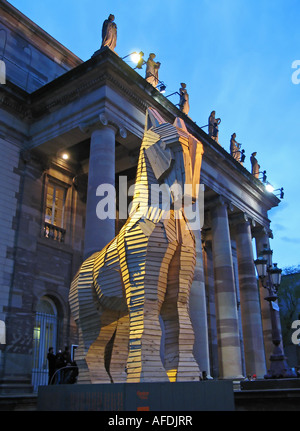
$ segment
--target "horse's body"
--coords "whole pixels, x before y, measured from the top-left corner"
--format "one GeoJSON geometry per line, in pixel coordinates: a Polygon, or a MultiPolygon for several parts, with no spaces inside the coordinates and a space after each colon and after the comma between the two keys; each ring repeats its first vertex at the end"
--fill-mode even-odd
{"type": "Polygon", "coordinates": [[[189,315],[189,297],[196,261],[195,240],[186,218],[184,206],[179,207],[176,201],[176,192],[170,194],[170,207],[164,208],[159,200],[153,204],[153,193],[151,198],[151,186],[164,183],[168,186],[191,184],[193,191],[200,180],[200,173],[203,150],[202,144],[189,134],[181,122],[178,127],[164,122],[154,110],[148,110],[146,129],[140,152],[136,183],[137,187],[133,200],[131,215],[116,238],[101,251],[92,255],[82,265],[71,285],[70,296],[71,311],[78,326],[80,340],[76,359],[80,370],[79,381],[97,383],[113,382],[174,381],[198,380],[200,372],[193,355],[194,334],[189,315]]]}

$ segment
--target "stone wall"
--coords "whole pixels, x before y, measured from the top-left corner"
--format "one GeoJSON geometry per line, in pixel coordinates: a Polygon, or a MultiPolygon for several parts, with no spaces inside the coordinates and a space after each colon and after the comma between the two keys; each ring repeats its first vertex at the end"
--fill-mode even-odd
{"type": "MultiPolygon", "coordinates": [[[[7,311],[11,298],[10,293],[14,268],[14,256],[12,251],[14,247],[16,239],[16,229],[15,220],[18,204],[18,199],[20,188],[20,181],[21,173],[18,168],[19,162],[19,157],[20,149],[16,142],[14,142],[0,138],[0,154],[2,155],[0,159],[0,178],[1,182],[0,195],[0,200],[1,204],[0,209],[0,288],[0,320],[6,323],[7,311]]],[[[0,359],[3,359],[3,351],[6,345],[0,345],[0,359]]],[[[0,372],[3,365],[3,360],[0,360],[0,372]]]]}

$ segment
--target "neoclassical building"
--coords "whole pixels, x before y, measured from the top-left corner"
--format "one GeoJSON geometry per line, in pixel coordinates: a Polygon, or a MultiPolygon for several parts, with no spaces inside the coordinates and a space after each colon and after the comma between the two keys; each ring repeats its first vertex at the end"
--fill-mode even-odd
{"type": "Polygon", "coordinates": [[[177,116],[183,119],[189,132],[203,144],[204,151],[200,182],[205,186],[205,214],[203,229],[197,233],[197,264],[190,298],[190,313],[195,333],[194,353],[200,369],[215,379],[238,379],[248,374],[263,377],[268,368],[272,346],[269,304],[264,300],[265,292],[258,287],[254,263],[256,256],[252,249],[260,251],[272,235],[268,211],[281,202],[274,194],[266,192],[264,184],[247,170],[218,143],[118,56],[108,48],[99,51],[85,63],[6,1],[0,0],[0,59],[6,70],[6,84],[0,85],[0,144],[1,150],[0,235],[0,317],[2,332],[0,351],[0,393],[16,391],[22,392],[36,390],[38,384],[47,384],[47,352],[51,345],[55,351],[77,344],[77,328],[70,314],[68,299],[71,280],[85,257],[103,248],[121,228],[124,220],[99,220],[95,210],[99,199],[96,195],[96,187],[104,182],[119,187],[119,177],[127,177],[128,188],[135,180],[138,155],[144,132],[146,111],[150,106],[171,124],[177,116]]]}

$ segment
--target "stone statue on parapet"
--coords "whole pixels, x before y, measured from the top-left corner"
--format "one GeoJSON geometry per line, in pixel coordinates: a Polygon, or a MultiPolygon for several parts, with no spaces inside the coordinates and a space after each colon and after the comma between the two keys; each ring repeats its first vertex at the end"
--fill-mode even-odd
{"type": "Polygon", "coordinates": [[[259,179],[260,167],[256,158],[257,152],[253,152],[250,158],[250,159],[252,167],[252,174],[255,178],[259,179]]]}
{"type": "Polygon", "coordinates": [[[189,101],[189,95],[187,92],[185,83],[181,83],[181,87],[179,91],[180,95],[179,109],[185,114],[188,115],[189,113],[190,108],[189,101]]]}
{"type": "Polygon", "coordinates": [[[230,140],[230,153],[233,158],[239,162],[240,162],[241,157],[241,153],[240,148],[241,150],[241,144],[236,141],[236,133],[233,133],[230,140]]]}
{"type": "Polygon", "coordinates": [[[116,47],[117,41],[117,26],[115,22],[114,23],[115,18],[114,15],[110,14],[107,20],[104,21],[102,31],[102,43],[101,48],[107,47],[114,51],[116,47]]]}
{"type": "Polygon", "coordinates": [[[212,111],[209,118],[209,122],[208,127],[209,125],[209,136],[213,139],[218,143],[219,143],[218,137],[219,135],[219,129],[218,127],[221,123],[221,119],[219,118],[216,119],[215,116],[216,112],[214,111],[212,111]]]}
{"type": "Polygon", "coordinates": [[[159,81],[158,72],[160,68],[161,64],[160,62],[155,62],[154,60],[156,56],[154,53],[150,53],[149,57],[146,63],[146,81],[153,85],[155,87],[158,85],[159,81]]]}

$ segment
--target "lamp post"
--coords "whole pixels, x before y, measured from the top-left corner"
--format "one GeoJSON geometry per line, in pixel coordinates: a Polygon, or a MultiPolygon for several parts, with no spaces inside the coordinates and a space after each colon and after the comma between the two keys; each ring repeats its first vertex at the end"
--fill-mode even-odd
{"type": "Polygon", "coordinates": [[[265,300],[269,302],[272,328],[272,341],[274,345],[273,353],[270,357],[270,368],[265,376],[265,379],[293,378],[296,377],[295,372],[291,369],[289,367],[283,352],[280,346],[282,340],[281,337],[281,332],[278,324],[279,320],[279,308],[276,302],[278,298],[277,294],[281,279],[282,270],[277,267],[277,264],[272,265],[272,257],[273,251],[268,248],[266,244],[260,254],[258,259],[254,261],[259,279],[261,280],[263,287],[267,289],[268,294],[265,300]]]}

